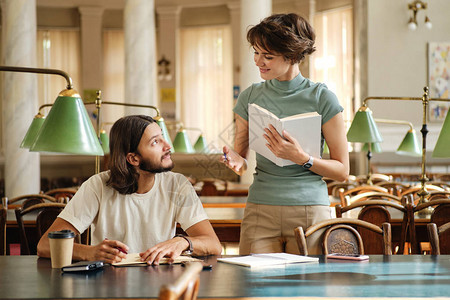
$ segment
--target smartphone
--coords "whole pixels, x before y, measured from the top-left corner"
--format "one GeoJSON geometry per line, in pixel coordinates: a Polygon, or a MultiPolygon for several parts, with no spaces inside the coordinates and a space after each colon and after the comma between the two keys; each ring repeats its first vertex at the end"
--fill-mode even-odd
{"type": "MultiPolygon", "coordinates": [[[[212,268],[212,264],[209,264],[205,262],[202,262],[203,268],[203,270],[211,270],[212,268]]],[[[181,264],[184,268],[189,262],[181,262],[181,264]]]]}
{"type": "Polygon", "coordinates": [[[370,256],[366,255],[354,254],[349,254],[331,253],[333,254],[329,254],[325,257],[329,258],[336,259],[353,260],[358,261],[368,260],[370,256]]]}

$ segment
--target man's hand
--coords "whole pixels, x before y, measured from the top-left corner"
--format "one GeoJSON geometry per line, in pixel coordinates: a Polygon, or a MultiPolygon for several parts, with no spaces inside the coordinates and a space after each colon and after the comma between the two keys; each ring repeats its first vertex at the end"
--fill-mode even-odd
{"type": "Polygon", "coordinates": [[[151,264],[158,265],[161,258],[165,257],[169,258],[169,263],[174,261],[175,258],[181,255],[181,253],[189,247],[189,243],[185,239],[181,237],[176,237],[167,241],[160,243],[149,249],[144,252],[140,253],[142,260],[147,262],[150,266],[151,264]]]}
{"type": "Polygon", "coordinates": [[[101,243],[97,245],[92,247],[91,253],[92,257],[88,260],[102,260],[108,263],[115,263],[119,262],[126,257],[128,250],[128,246],[123,243],[119,241],[113,240],[109,240],[105,238],[101,243]]]}

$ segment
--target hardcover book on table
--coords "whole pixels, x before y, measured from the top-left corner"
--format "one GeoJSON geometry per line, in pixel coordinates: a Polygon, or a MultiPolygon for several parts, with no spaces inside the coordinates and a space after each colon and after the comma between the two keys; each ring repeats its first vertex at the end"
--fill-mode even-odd
{"type": "Polygon", "coordinates": [[[285,130],[296,139],[305,152],[315,157],[320,157],[321,125],[321,116],[317,112],[303,113],[283,118],[279,118],[267,109],[263,108],[253,103],[248,105],[249,111],[249,147],[256,152],[278,165],[282,167],[296,164],[289,160],[276,157],[267,146],[267,142],[264,136],[264,129],[269,127],[271,123],[279,133],[283,136],[282,132],[285,130]]]}

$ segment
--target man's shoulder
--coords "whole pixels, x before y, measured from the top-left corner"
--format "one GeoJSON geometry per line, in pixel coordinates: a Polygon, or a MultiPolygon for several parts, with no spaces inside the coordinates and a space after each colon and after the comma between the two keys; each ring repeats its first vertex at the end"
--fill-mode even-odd
{"type": "Polygon", "coordinates": [[[189,189],[193,188],[192,184],[189,182],[185,175],[178,173],[169,171],[169,172],[158,173],[156,174],[159,178],[159,185],[163,187],[167,190],[168,189],[173,191],[174,190],[178,190],[187,188],[189,189]]]}

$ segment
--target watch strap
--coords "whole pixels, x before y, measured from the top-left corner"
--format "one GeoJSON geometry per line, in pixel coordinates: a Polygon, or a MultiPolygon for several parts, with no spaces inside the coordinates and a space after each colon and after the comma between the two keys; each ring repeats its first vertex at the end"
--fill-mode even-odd
{"type": "Polygon", "coordinates": [[[174,236],[176,237],[180,237],[186,240],[189,244],[189,245],[188,249],[182,252],[183,255],[191,255],[193,252],[193,245],[191,240],[185,235],[181,234],[178,234],[174,236]]]}
{"type": "Polygon", "coordinates": [[[314,158],[311,156],[310,155],[308,161],[303,164],[302,167],[306,169],[310,169],[313,165],[314,162],[314,158]]]}

